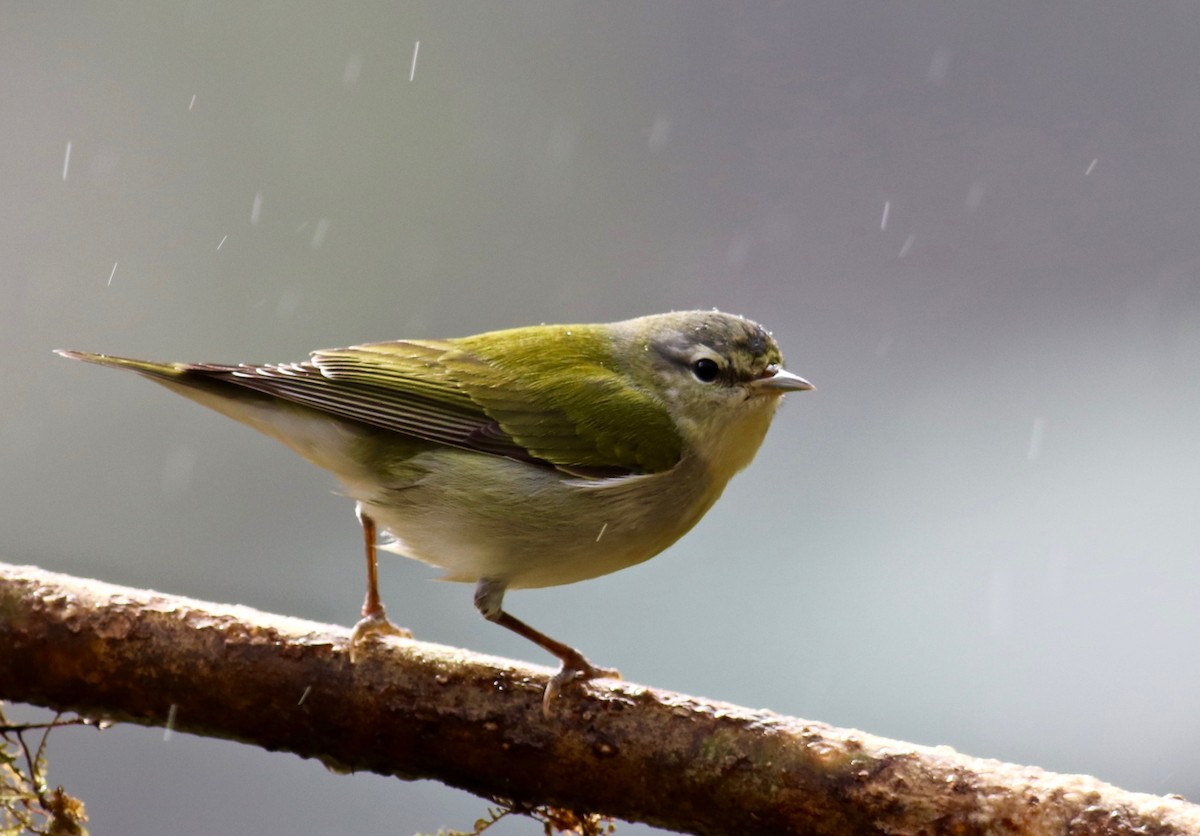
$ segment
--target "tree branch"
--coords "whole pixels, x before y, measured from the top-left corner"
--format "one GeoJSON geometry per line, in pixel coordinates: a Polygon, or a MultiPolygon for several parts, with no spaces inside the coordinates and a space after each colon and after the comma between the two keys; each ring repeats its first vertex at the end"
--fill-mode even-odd
{"type": "Polygon", "coordinates": [[[105,718],[173,728],[316,758],[339,769],[366,770],[408,779],[432,778],[489,798],[593,812],[699,834],[809,833],[1200,833],[1200,808],[1181,799],[1129,793],[1095,780],[964,756],[944,747],[930,748],[623,682],[600,681],[564,692],[547,721],[539,704],[548,670],[413,640],[388,640],[351,665],[347,630],[237,607],[202,602],[0,563],[0,697],[105,718]]]}

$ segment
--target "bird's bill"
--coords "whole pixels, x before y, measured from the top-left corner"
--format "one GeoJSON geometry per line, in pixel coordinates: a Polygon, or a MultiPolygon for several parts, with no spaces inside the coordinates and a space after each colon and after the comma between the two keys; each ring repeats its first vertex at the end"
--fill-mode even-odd
{"type": "Polygon", "coordinates": [[[770,369],[761,377],[751,383],[751,388],[764,394],[769,393],[781,394],[786,392],[811,390],[816,389],[810,382],[799,376],[780,368],[770,369]]]}

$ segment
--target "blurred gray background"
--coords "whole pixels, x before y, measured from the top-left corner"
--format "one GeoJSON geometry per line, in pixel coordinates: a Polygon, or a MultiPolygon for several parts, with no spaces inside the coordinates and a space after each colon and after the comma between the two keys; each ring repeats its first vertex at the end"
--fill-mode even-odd
{"type": "MultiPolygon", "coordinates": [[[[788,399],[758,459],[692,533],[655,561],[583,585],[511,594],[510,610],[637,681],[970,753],[1097,776],[1132,790],[1200,796],[1200,73],[1200,12],[1192,2],[463,3],[213,3],[6,3],[0,27],[0,290],[0,500],[4,560],[350,625],[362,601],[358,524],[330,477],[249,430],[126,374],[64,362],[49,351],[61,346],[167,360],[292,361],[314,348],[390,338],[453,336],[533,322],[603,321],[671,309],[715,306],[757,318],[775,331],[790,365],[820,389],[788,399]]],[[[52,738],[50,779],[86,800],[96,834],[400,833],[470,826],[486,803],[436,784],[331,774],[315,762],[152,729],[59,732],[52,738]]],[[[536,648],[477,617],[468,587],[430,582],[435,570],[393,557],[382,568],[391,614],[426,639],[549,664],[536,648]]],[[[541,832],[519,821],[493,833],[541,832]]]]}

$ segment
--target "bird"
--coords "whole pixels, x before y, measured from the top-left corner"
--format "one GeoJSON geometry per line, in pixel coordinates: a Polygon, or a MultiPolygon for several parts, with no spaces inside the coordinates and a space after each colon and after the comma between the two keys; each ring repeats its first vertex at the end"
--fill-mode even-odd
{"type": "Polygon", "coordinates": [[[579,651],[533,628],[503,609],[505,590],[554,586],[586,580],[643,562],[663,551],[693,527],[718,499],[731,477],[751,463],[785,394],[814,389],[809,381],[784,369],[782,353],[770,332],[747,318],[712,309],[656,314],[610,323],[514,327],[460,338],[395,340],[313,351],[307,361],[271,364],[163,363],[71,350],[55,350],[64,357],[131,371],[281,442],[306,460],[333,473],[355,505],[366,545],[367,593],[350,649],[386,635],[412,635],[389,621],[378,591],[377,547],[442,568],[444,580],[474,583],[474,604],[483,617],[537,644],[561,663],[542,694],[545,714],[567,683],[619,676],[615,670],[594,665],[579,651]]]}

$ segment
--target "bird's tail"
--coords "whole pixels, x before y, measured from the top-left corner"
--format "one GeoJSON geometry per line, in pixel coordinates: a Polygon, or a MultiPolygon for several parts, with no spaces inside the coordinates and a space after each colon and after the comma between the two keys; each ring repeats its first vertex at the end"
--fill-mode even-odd
{"type": "Polygon", "coordinates": [[[149,377],[173,380],[178,380],[187,376],[187,364],[179,363],[161,363],[94,353],[73,350],[55,349],[55,353],[67,358],[134,371],[149,377]]]}
{"type": "Polygon", "coordinates": [[[281,442],[313,463],[330,470],[344,478],[354,478],[363,468],[353,453],[367,428],[312,408],[238,384],[236,377],[245,367],[198,363],[162,363],[79,351],[58,349],[55,353],[71,359],[132,371],[176,393],[255,429],[281,442]]]}

